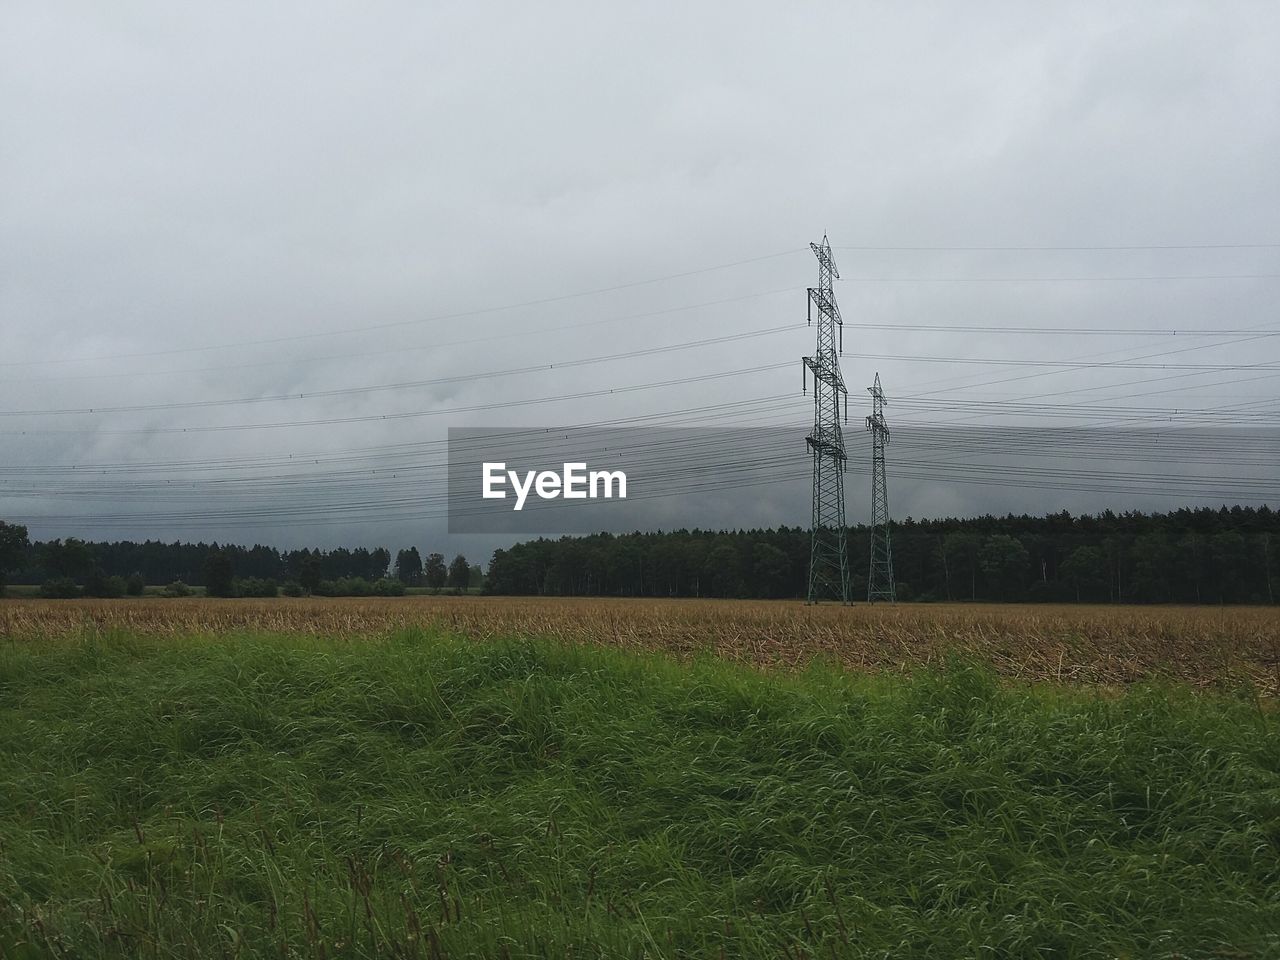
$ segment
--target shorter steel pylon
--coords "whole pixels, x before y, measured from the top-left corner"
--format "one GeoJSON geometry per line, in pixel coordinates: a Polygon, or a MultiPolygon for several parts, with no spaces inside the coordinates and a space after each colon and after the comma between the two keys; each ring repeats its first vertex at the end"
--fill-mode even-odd
{"type": "Polygon", "coordinates": [[[897,602],[893,568],[885,458],[885,445],[890,441],[890,432],[882,412],[886,403],[877,371],[873,387],[868,388],[873,400],[873,413],[866,418],[866,428],[872,433],[872,507],[871,550],[867,597],[869,602],[880,600],[897,602]]]}

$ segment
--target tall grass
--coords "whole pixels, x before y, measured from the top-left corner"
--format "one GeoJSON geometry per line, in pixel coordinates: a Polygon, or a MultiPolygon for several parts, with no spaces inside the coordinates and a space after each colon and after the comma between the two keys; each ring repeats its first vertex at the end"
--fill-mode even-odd
{"type": "Polygon", "coordinates": [[[770,676],[708,658],[681,664],[655,656],[510,638],[478,643],[410,629],[372,642],[257,634],[157,639],[106,630],[63,641],[0,643],[0,956],[139,957],[813,957],[1280,956],[1280,719],[1247,693],[1208,696],[1173,687],[1138,686],[1117,697],[1004,684],[965,661],[908,676],[849,676],[830,666],[770,676]]]}

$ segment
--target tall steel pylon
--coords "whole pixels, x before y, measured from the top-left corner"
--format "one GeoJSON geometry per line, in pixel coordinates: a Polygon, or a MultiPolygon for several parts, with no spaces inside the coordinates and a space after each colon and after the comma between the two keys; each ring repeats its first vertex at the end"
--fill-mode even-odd
{"type": "Polygon", "coordinates": [[[847,553],[843,475],[847,459],[842,432],[840,403],[843,396],[845,405],[844,417],[847,423],[847,392],[839,367],[839,354],[842,349],[842,320],[832,289],[833,279],[840,277],[825,233],[821,244],[810,244],[819,264],[819,286],[808,289],[809,322],[814,322],[813,309],[817,308],[817,343],[815,356],[803,358],[805,369],[814,375],[814,425],[806,440],[812,456],[812,505],[811,548],[807,602],[816,603],[823,599],[834,599],[848,604],[850,597],[849,567],[847,553]]]}
{"type": "Polygon", "coordinates": [[[886,403],[877,371],[873,387],[868,387],[873,403],[873,413],[866,418],[866,428],[872,433],[872,513],[871,550],[867,598],[870,603],[879,600],[897,601],[893,570],[885,458],[885,445],[890,439],[890,432],[882,412],[886,403]]]}

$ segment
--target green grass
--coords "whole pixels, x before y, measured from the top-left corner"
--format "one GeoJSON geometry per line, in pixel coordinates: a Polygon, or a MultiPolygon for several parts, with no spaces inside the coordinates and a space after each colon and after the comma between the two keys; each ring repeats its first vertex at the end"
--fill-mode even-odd
{"type": "Polygon", "coordinates": [[[32,598],[39,597],[40,593],[39,585],[29,584],[15,584],[9,583],[0,592],[0,597],[6,596],[11,597],[32,598]]]}
{"type": "Polygon", "coordinates": [[[1169,688],[1138,688],[1118,697],[999,685],[984,670],[962,663],[911,678],[847,676],[822,666],[795,676],[765,675],[711,660],[687,666],[656,658],[514,640],[483,644],[412,632],[372,644],[262,636],[145,641],[124,635],[89,636],[77,642],[0,645],[0,956],[134,957],[836,957],[1280,956],[1280,720],[1247,694],[1206,696],[1169,688]]]}

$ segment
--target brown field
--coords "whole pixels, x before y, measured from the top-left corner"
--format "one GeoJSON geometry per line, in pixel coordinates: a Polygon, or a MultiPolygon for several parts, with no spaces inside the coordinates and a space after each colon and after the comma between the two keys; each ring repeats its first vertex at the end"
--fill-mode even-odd
{"type": "Polygon", "coordinates": [[[91,601],[0,600],[0,636],[12,642],[116,629],[151,635],[254,631],[371,637],[411,625],[433,626],[477,638],[521,634],[668,652],[681,657],[705,652],[766,667],[801,666],[816,657],[836,660],[852,668],[902,670],[934,662],[957,650],[980,658],[1008,677],[1113,686],[1161,676],[1203,686],[1249,682],[1268,697],[1280,696],[1280,608],[1249,608],[992,605],[806,606],[798,602],[454,597],[412,597],[380,599],[304,599],[246,600],[162,599],[91,601]]]}

